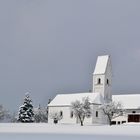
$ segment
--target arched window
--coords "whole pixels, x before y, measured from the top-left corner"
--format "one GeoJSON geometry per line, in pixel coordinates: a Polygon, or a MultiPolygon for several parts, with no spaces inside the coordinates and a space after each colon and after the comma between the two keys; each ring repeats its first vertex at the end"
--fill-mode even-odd
{"type": "Polygon", "coordinates": [[[74,114],[72,110],[70,113],[70,117],[73,118],[74,114]]]}
{"type": "Polygon", "coordinates": [[[132,113],[136,113],[136,111],[132,111],[132,113]]]}
{"type": "Polygon", "coordinates": [[[96,117],[98,117],[98,111],[96,111],[96,117]]]}
{"type": "Polygon", "coordinates": [[[97,80],[97,84],[101,84],[101,79],[99,77],[97,80]]]}
{"type": "Polygon", "coordinates": [[[60,111],[60,117],[63,117],[63,113],[64,112],[60,111]]]}
{"type": "Polygon", "coordinates": [[[109,85],[109,80],[107,79],[106,83],[107,81],[107,85],[109,85]]]}
{"type": "Polygon", "coordinates": [[[91,116],[91,114],[87,114],[87,118],[90,118],[91,116]]]}

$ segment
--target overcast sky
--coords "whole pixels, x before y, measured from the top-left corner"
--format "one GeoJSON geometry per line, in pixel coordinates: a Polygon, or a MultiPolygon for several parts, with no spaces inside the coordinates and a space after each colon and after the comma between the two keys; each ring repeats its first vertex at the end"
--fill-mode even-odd
{"type": "Polygon", "coordinates": [[[112,94],[129,94],[140,93],[140,0],[0,0],[0,103],[7,107],[7,108],[17,110],[21,104],[24,97],[24,93],[31,92],[31,96],[34,106],[37,106],[39,103],[43,106],[47,104],[49,98],[53,98],[57,93],[66,93],[85,92],[92,89],[92,74],[94,70],[96,59],[98,55],[110,54],[112,59],[113,75],[113,83],[112,94]]]}

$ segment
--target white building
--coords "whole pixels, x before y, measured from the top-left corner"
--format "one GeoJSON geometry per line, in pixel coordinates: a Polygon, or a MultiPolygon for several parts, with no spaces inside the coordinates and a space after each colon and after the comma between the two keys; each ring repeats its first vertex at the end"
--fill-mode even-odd
{"type": "Polygon", "coordinates": [[[140,94],[126,94],[124,95],[112,95],[113,101],[120,102],[122,104],[123,108],[125,111],[125,112],[124,116],[120,116],[112,120],[112,121],[114,124],[118,124],[128,122],[140,122],[140,94]]]}
{"type": "Polygon", "coordinates": [[[93,75],[93,91],[91,92],[85,93],[65,94],[59,94],[52,100],[48,106],[48,123],[54,123],[54,120],[49,116],[54,113],[60,113],[62,117],[62,119],[58,122],[61,123],[69,123],[74,124],[79,122],[75,116],[74,116],[72,111],[71,108],[71,103],[77,100],[81,100],[85,97],[88,97],[91,103],[91,109],[93,106],[92,114],[90,117],[85,119],[84,123],[87,124],[93,124],[95,123],[104,124],[108,123],[108,119],[107,117],[99,107],[101,105],[108,102],[112,101],[121,102],[125,109],[127,110],[125,116],[122,116],[117,118],[113,120],[113,123],[120,123],[129,122],[133,121],[138,122],[140,121],[140,108],[139,110],[140,104],[140,95],[112,95],[111,89],[112,85],[112,70],[110,56],[108,55],[104,55],[106,56],[98,56],[95,68],[93,75]]]}

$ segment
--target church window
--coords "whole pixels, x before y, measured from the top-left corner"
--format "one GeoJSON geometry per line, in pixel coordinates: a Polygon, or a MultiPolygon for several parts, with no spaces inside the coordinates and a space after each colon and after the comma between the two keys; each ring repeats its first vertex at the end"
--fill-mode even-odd
{"type": "Polygon", "coordinates": [[[122,121],[122,125],[124,123],[126,123],[126,121],[122,121]]]}
{"type": "Polygon", "coordinates": [[[87,118],[90,118],[92,116],[89,114],[88,113],[87,118]]]}
{"type": "Polygon", "coordinates": [[[64,112],[60,111],[60,117],[63,117],[63,113],[64,112]]]}
{"type": "Polygon", "coordinates": [[[98,117],[98,111],[96,111],[96,117],[98,117]]]}
{"type": "Polygon", "coordinates": [[[73,111],[70,112],[70,117],[73,118],[74,114],[73,115],[73,111]]]}
{"type": "Polygon", "coordinates": [[[107,78],[107,85],[109,85],[109,80],[107,78]]]}
{"type": "Polygon", "coordinates": [[[97,84],[101,84],[101,79],[99,78],[98,77],[97,84]]]}
{"type": "Polygon", "coordinates": [[[112,126],[113,125],[116,125],[116,121],[111,121],[112,126]]]}
{"type": "Polygon", "coordinates": [[[111,112],[112,116],[114,115],[114,112],[111,112]]]}

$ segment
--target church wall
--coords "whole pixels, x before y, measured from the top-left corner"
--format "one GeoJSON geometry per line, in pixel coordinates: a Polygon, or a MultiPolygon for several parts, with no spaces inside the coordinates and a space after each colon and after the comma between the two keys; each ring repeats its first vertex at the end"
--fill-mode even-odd
{"type": "Polygon", "coordinates": [[[106,70],[104,83],[105,87],[105,92],[104,90],[105,96],[105,100],[109,101],[108,102],[112,100],[112,95],[111,91],[112,83],[112,69],[110,59],[107,66],[107,70],[106,70]]]}
{"type": "MultiPolygon", "coordinates": [[[[73,124],[80,123],[75,116],[75,114],[72,118],[71,115],[71,108],[68,106],[63,106],[59,107],[49,107],[49,114],[51,114],[55,112],[59,112],[58,113],[61,111],[63,112],[63,116],[62,119],[57,123],[73,124]]],[[[85,118],[84,123],[85,124],[91,124],[93,119],[92,116],[88,118],[85,118]]],[[[50,118],[50,116],[48,116],[48,123],[55,123],[52,121],[54,120],[50,118]]]]}
{"type": "Polygon", "coordinates": [[[102,124],[107,124],[108,123],[108,119],[106,115],[104,113],[99,107],[99,105],[93,105],[92,108],[92,124],[97,124],[95,123],[102,124]],[[96,116],[96,112],[98,112],[98,116],[96,116]]]}
{"type": "MultiPolygon", "coordinates": [[[[70,107],[68,106],[64,107],[66,106],[61,106],[57,107],[49,107],[49,114],[51,114],[55,112],[60,113],[61,110],[63,112],[63,116],[61,120],[60,119],[59,123],[76,123],[76,119],[75,118],[71,118],[70,114],[71,112],[70,107]]],[[[48,121],[49,123],[53,123],[53,119],[50,118],[50,115],[48,121]]]]}
{"type": "MultiPolygon", "coordinates": [[[[61,120],[57,123],[64,123],[73,124],[80,123],[75,116],[75,114],[72,118],[71,115],[71,108],[68,106],[63,106],[59,107],[49,107],[49,114],[55,113],[57,112],[58,114],[61,110],[63,112],[63,116],[61,120]]],[[[102,124],[106,124],[108,123],[107,119],[108,121],[107,117],[106,117],[101,109],[99,109],[99,105],[92,105],[91,107],[92,113],[90,117],[89,118],[85,118],[84,123],[85,124],[95,124],[97,123],[102,124]],[[97,114],[98,111],[98,116],[97,114]]],[[[50,118],[50,115],[48,118],[48,123],[55,123],[52,121],[54,120],[50,118]]]]}
{"type": "Polygon", "coordinates": [[[140,114],[140,109],[127,109],[126,112],[128,114],[137,114],[137,113],[140,114]],[[135,112],[135,113],[134,113],[134,112],[135,112]]]}

